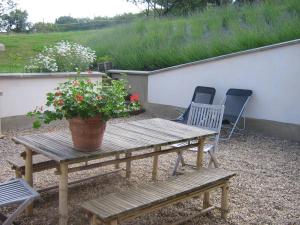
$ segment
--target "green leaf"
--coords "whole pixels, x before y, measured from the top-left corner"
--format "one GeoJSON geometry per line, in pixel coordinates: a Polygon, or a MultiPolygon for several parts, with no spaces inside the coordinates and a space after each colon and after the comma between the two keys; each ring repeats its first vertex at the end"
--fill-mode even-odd
{"type": "Polygon", "coordinates": [[[39,120],[35,120],[33,123],[33,128],[35,128],[36,129],[41,127],[41,121],[39,120]]]}

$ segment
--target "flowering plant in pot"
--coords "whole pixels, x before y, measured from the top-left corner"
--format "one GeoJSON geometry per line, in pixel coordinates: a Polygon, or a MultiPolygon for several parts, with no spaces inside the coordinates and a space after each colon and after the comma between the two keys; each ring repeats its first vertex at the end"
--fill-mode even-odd
{"type": "Polygon", "coordinates": [[[54,92],[47,93],[47,98],[46,107],[49,109],[38,108],[27,114],[35,118],[33,125],[36,128],[40,127],[42,122],[49,123],[55,120],[66,118],[69,122],[74,148],[81,151],[92,151],[98,149],[101,145],[106,125],[106,121],[113,117],[118,117],[126,115],[127,113],[136,108],[137,101],[134,101],[128,105],[125,100],[125,96],[127,95],[126,82],[123,80],[112,80],[107,77],[101,81],[92,82],[88,79],[80,78],[76,78],[60,84],[59,85],[54,92]]]}

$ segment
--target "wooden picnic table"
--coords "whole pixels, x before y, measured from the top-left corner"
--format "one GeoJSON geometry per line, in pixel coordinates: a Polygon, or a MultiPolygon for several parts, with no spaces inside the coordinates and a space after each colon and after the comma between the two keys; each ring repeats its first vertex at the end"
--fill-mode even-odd
{"type": "MultiPolygon", "coordinates": [[[[126,177],[130,179],[131,169],[131,161],[144,158],[153,157],[152,179],[156,180],[158,165],[158,156],[164,154],[178,152],[191,147],[198,147],[196,162],[197,169],[201,168],[203,164],[203,149],[205,138],[215,134],[215,132],[185,125],[167,120],[157,118],[114,124],[109,124],[106,129],[102,146],[97,150],[93,152],[81,152],[74,150],[69,132],[64,131],[36,134],[16,137],[12,139],[17,143],[24,145],[26,149],[25,166],[25,180],[33,187],[32,159],[32,155],[36,153],[41,154],[57,162],[58,163],[57,174],[60,176],[59,181],[59,225],[66,225],[68,220],[67,198],[68,194],[68,173],[95,168],[108,165],[114,165],[117,169],[120,163],[126,163],[126,177]],[[104,158],[113,156],[114,157],[104,161],[88,164],[87,163],[92,160],[104,158]],[[172,145],[180,142],[188,141],[188,145],[181,147],[172,147],[172,145]],[[83,165],[68,167],[72,164],[76,164],[86,162],[85,166],[83,165]],[[197,142],[190,142],[197,139],[197,142]],[[150,151],[141,151],[148,149],[150,151]]],[[[29,211],[31,213],[32,207],[29,211]]]]}

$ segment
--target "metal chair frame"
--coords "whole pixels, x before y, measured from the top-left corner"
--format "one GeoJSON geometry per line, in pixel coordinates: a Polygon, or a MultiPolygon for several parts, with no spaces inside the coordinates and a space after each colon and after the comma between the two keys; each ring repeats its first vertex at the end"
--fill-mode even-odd
{"type": "MultiPolygon", "coordinates": [[[[235,122],[234,123],[230,123],[230,125],[222,125],[222,128],[227,129],[231,129],[229,135],[226,137],[220,137],[220,140],[229,140],[233,134],[235,130],[236,129],[240,131],[245,130],[246,126],[246,119],[244,115],[244,111],[250,99],[251,99],[252,91],[251,92],[251,95],[248,96],[241,109],[239,113],[235,122]],[[240,127],[239,129],[238,124],[241,119],[243,119],[243,125],[241,129],[240,127]]],[[[226,100],[230,91],[231,90],[247,91],[251,91],[249,90],[237,89],[229,89],[226,94],[226,96],[222,99],[221,104],[221,105],[225,105],[226,108],[226,100]]],[[[244,96],[246,96],[245,94],[244,96]]]]}
{"type": "Polygon", "coordinates": [[[18,215],[28,207],[33,201],[39,197],[39,194],[28,185],[25,180],[21,179],[15,179],[1,183],[0,184],[0,207],[2,207],[14,204],[19,204],[19,205],[15,211],[4,220],[6,221],[2,221],[2,225],[11,225],[18,215]]]}

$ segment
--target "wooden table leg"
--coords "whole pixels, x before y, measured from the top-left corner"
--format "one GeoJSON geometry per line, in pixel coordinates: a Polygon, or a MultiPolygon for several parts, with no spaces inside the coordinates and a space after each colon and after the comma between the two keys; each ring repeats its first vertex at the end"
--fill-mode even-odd
{"type": "MultiPolygon", "coordinates": [[[[131,160],[129,160],[131,159],[127,160],[126,165],[126,178],[129,179],[131,175],[131,160]]],[[[131,152],[127,152],[126,154],[126,158],[130,158],[132,154],[131,152]]]]}
{"type": "MultiPolygon", "coordinates": [[[[25,150],[26,154],[25,163],[25,179],[28,184],[32,187],[33,187],[33,171],[32,158],[32,154],[33,154],[31,149],[27,148],[25,150]]],[[[33,213],[33,204],[31,204],[27,207],[26,212],[27,215],[32,215],[33,213]]]]}
{"type": "MultiPolygon", "coordinates": [[[[115,156],[116,161],[117,160],[120,159],[120,155],[118,152],[115,156]]],[[[119,169],[120,167],[119,163],[116,163],[115,165],[115,169],[119,169]]]]}
{"type": "MultiPolygon", "coordinates": [[[[152,176],[152,180],[157,180],[158,163],[158,158],[159,156],[157,155],[153,157],[153,165],[152,176]]],[[[156,152],[161,150],[161,146],[155,146],[154,151],[156,152]]]]}
{"type": "Polygon", "coordinates": [[[97,218],[96,214],[95,216],[94,214],[91,218],[90,225],[98,225],[97,218]]]}
{"type": "Polygon", "coordinates": [[[197,157],[196,166],[197,170],[200,170],[203,166],[203,153],[205,138],[199,138],[198,141],[198,146],[197,157]]]}
{"type": "Polygon", "coordinates": [[[113,220],[109,222],[109,225],[118,225],[118,221],[117,220],[113,220]]]}
{"type": "Polygon", "coordinates": [[[229,208],[228,198],[229,188],[228,182],[222,187],[222,191],[221,206],[221,215],[223,219],[226,219],[227,217],[228,212],[229,208]]]}
{"type": "Polygon", "coordinates": [[[68,195],[68,164],[66,163],[60,163],[60,169],[59,188],[59,225],[67,225],[68,219],[68,207],[67,203],[68,195]]]}

